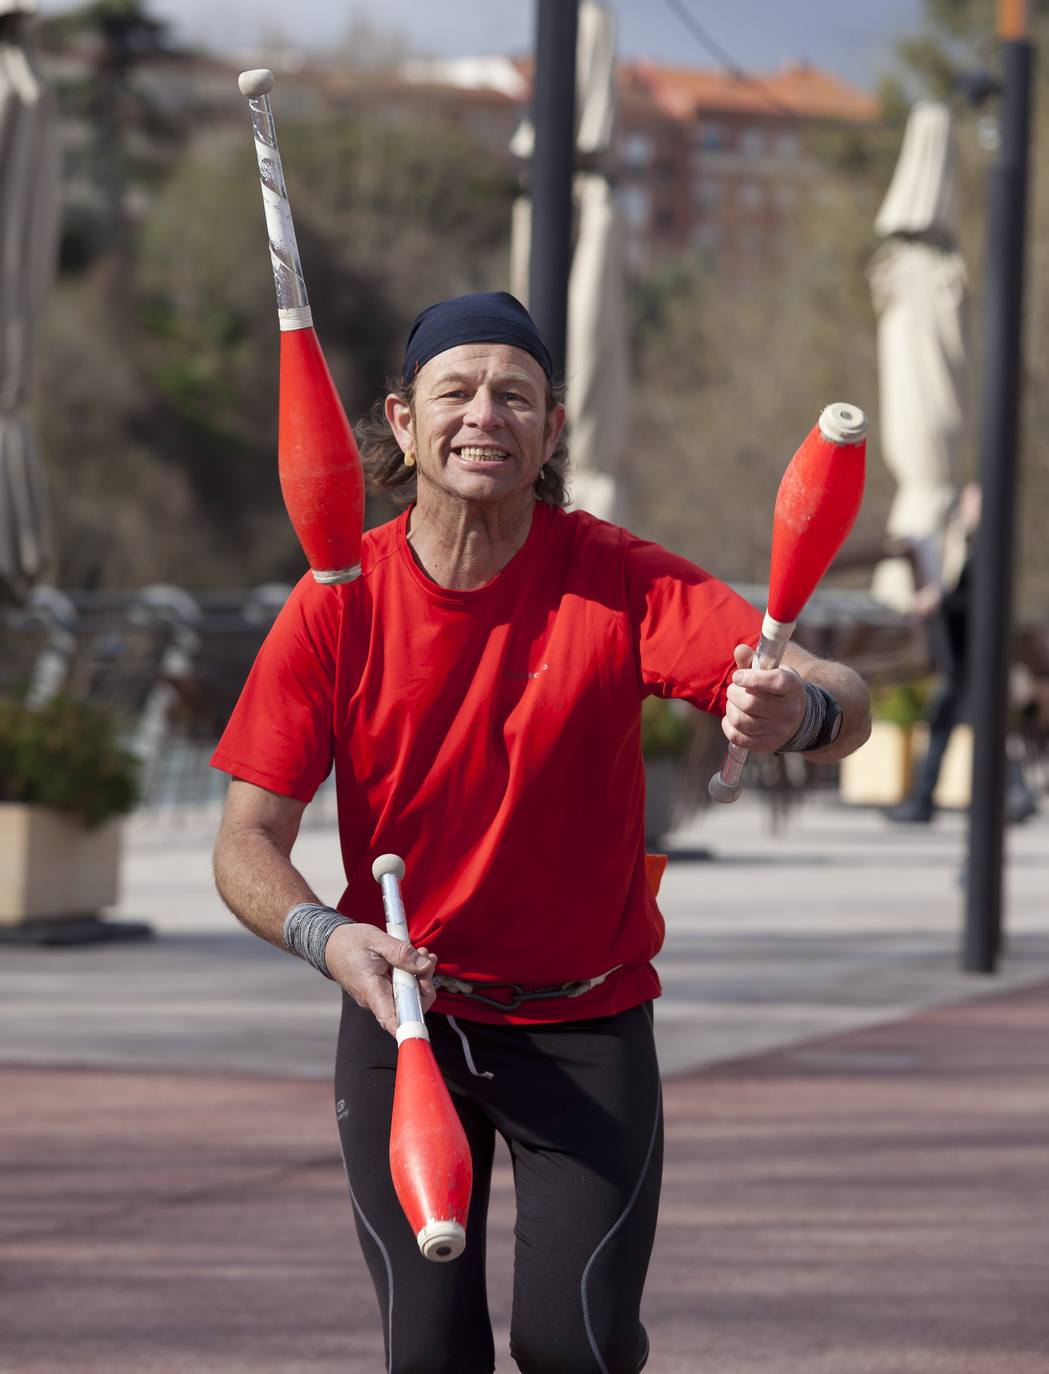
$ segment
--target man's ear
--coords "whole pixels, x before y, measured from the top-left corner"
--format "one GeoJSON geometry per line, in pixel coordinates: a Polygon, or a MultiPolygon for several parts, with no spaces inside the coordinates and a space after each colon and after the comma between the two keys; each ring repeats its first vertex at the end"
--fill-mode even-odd
{"type": "Polygon", "coordinates": [[[566,407],[562,404],[556,404],[548,413],[546,419],[546,435],[544,449],[544,461],[548,461],[554,453],[561,436],[566,421],[566,407]]]}
{"type": "Polygon", "coordinates": [[[396,440],[404,453],[413,447],[413,432],[411,408],[407,401],[394,393],[387,396],[384,406],[385,417],[396,440]]]}

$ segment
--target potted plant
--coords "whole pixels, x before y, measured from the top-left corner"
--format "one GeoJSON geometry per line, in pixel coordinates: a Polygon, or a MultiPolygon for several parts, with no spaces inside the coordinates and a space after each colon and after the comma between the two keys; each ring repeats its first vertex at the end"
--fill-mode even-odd
{"type": "Polygon", "coordinates": [[[916,728],[923,719],[928,695],[928,684],[922,679],[874,687],[871,694],[872,729],[870,737],[861,748],[840,762],[839,789],[842,801],[855,805],[890,806],[900,803],[909,793],[915,760],[916,728]]]}
{"type": "Polygon", "coordinates": [[[58,698],[35,708],[18,699],[0,698],[0,928],[92,914],[116,901],[120,846],[119,818],[131,810],[139,796],[137,759],[120,745],[112,715],[93,703],[58,698]]]}
{"type": "Polygon", "coordinates": [[[649,696],[642,701],[641,733],[646,779],[645,831],[646,843],[657,846],[663,836],[673,825],[684,761],[693,742],[692,707],[655,696],[649,696]]]}

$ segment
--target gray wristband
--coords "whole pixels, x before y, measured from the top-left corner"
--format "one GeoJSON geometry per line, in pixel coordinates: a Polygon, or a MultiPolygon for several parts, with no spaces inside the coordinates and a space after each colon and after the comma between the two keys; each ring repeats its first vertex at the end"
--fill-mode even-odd
{"type": "Polygon", "coordinates": [[[294,907],[285,918],[283,925],[283,940],[286,948],[310,964],[328,979],[332,978],[325,961],[325,947],[328,939],[335,929],[342,925],[353,924],[351,920],[332,908],[316,903],[303,903],[294,907]]]}
{"type": "Polygon", "coordinates": [[[806,752],[813,748],[821,734],[828,707],[828,696],[823,689],[808,681],[803,680],[806,700],[806,708],[804,717],[793,735],[775,752],[779,754],[790,752],[806,752]]]}

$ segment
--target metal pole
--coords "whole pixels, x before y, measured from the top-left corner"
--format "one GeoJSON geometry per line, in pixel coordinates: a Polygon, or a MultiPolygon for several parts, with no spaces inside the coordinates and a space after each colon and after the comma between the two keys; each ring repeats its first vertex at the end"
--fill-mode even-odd
{"type": "Polygon", "coordinates": [[[568,280],[571,263],[572,210],[572,180],[574,159],[576,58],[578,19],[578,0],[537,0],[536,57],[533,99],[534,149],[532,161],[531,190],[533,211],[529,271],[529,308],[553,358],[555,374],[563,377],[566,357],[568,280]]]}
{"type": "Polygon", "coordinates": [[[1002,44],[1001,143],[989,180],[989,211],[981,461],[982,512],[975,555],[970,656],[974,750],[969,831],[969,857],[963,967],[968,972],[994,973],[1000,951],[1002,928],[1002,870],[1005,805],[1007,697],[1012,600],[1012,559],[1019,438],[1022,309],[1031,85],[1033,50],[1031,44],[1016,33],[1015,4],[1002,0],[1002,32],[1010,38],[1002,44]]]}

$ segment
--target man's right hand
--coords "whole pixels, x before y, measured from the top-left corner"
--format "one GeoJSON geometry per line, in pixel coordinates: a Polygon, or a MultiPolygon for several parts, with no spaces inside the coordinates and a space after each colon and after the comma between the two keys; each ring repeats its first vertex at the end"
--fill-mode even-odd
{"type": "Polygon", "coordinates": [[[396,1035],[397,1021],[392,991],[391,968],[396,967],[415,975],[418,980],[423,1012],[427,1011],[437,997],[432,978],[438,960],[424,948],[415,949],[408,943],[396,940],[376,927],[366,923],[353,923],[337,927],[325,944],[324,959],[330,975],[362,1007],[371,1011],[380,1025],[392,1035],[396,1035]]]}

